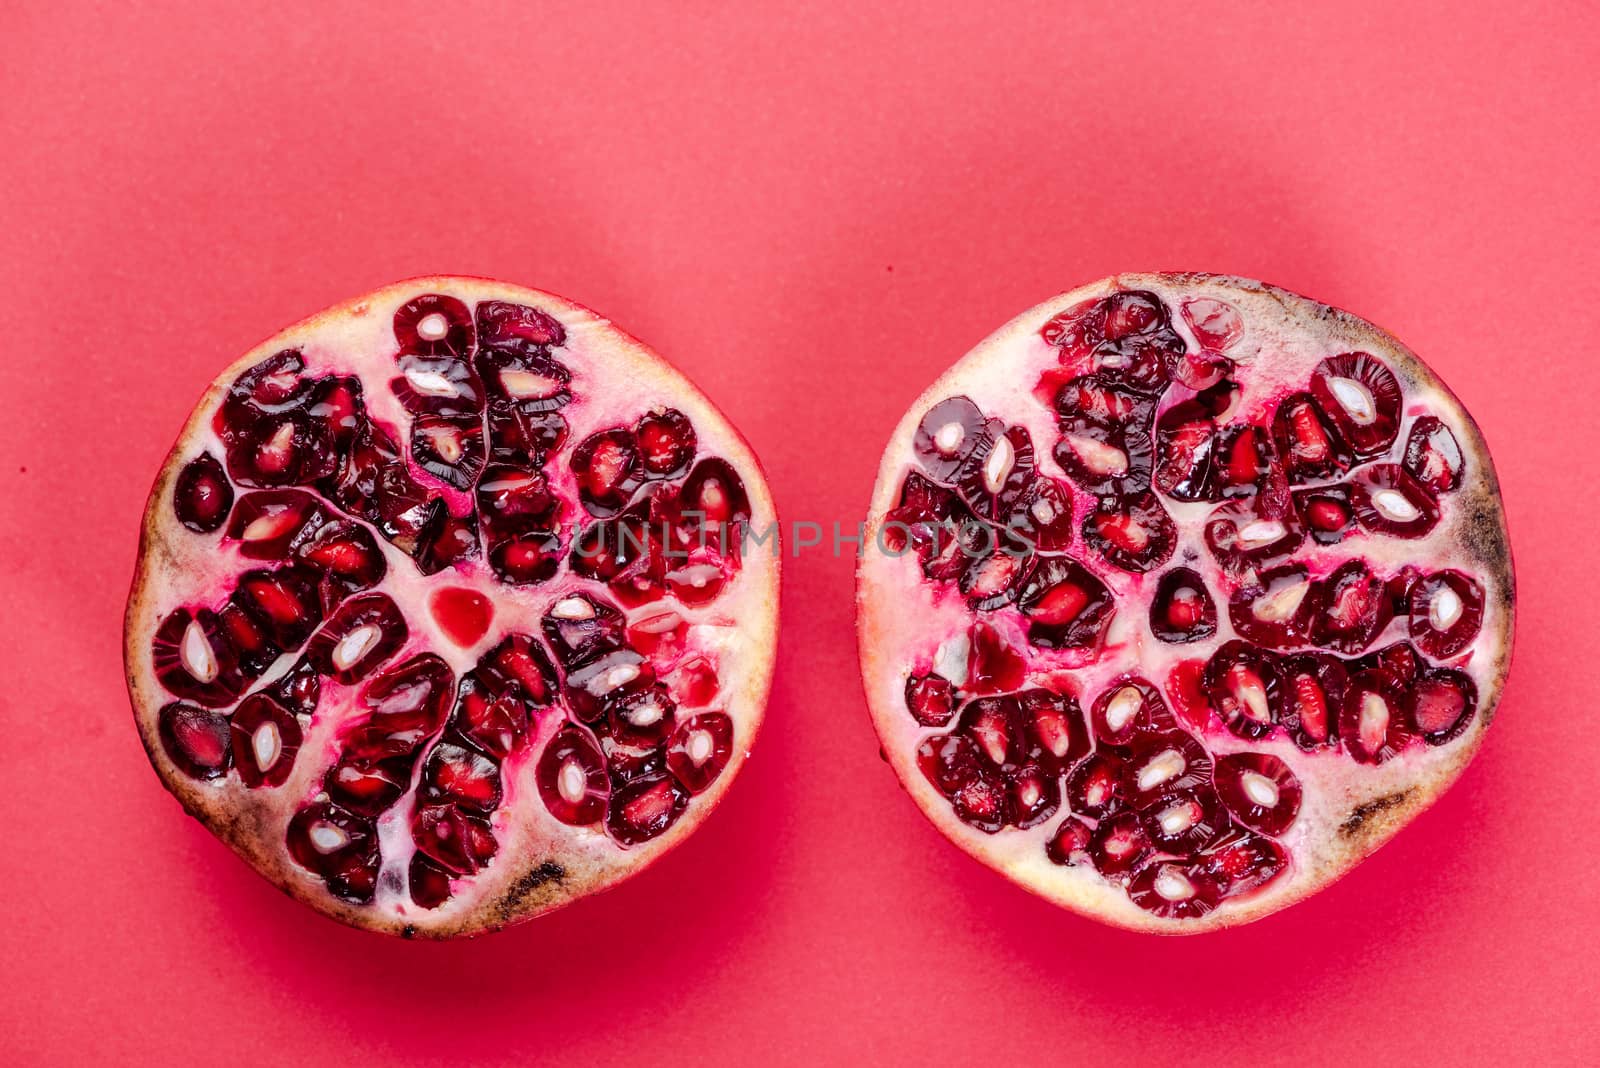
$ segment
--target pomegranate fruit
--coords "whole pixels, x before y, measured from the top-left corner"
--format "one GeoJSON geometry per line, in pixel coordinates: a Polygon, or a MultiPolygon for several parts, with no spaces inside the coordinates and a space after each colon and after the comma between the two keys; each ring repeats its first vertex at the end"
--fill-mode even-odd
{"type": "Polygon", "coordinates": [[[148,503],[126,620],[125,661],[137,727],[156,772],[182,805],[276,885],[338,921],[408,937],[447,937],[503,927],[621,881],[679,842],[716,806],[748,754],[764,712],[774,658],[779,560],[770,495],[750,448],[702,394],[650,350],[589,310],[549,294],[481,280],[437,276],[398,284],[327,310],[263,343],[221,374],[197,406],[162,469],[148,503]]]}
{"type": "Polygon", "coordinates": [[[1110,924],[1165,933],[1193,932],[1253,920],[1317,891],[1380,846],[1451,784],[1480,745],[1501,693],[1513,636],[1513,572],[1496,478],[1483,438],[1459,402],[1419,359],[1382,330],[1351,315],[1257,282],[1197,273],[1119,276],[1053,299],[1007,324],[925,390],[894,432],[880,468],[858,573],[858,639],[868,703],[887,759],[918,806],[955,843],[1033,892],[1110,924]]]}

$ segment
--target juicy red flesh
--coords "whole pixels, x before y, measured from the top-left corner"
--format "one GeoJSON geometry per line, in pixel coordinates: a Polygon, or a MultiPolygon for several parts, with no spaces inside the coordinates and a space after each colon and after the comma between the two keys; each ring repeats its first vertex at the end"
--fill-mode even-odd
{"type": "Polygon", "coordinates": [[[561,323],[536,307],[427,294],[407,302],[394,315],[394,373],[384,382],[314,373],[299,350],[278,351],[238,376],[212,421],[223,452],[191,457],[173,481],[171,506],[181,526],[218,539],[258,566],[243,571],[214,605],[185,604],[164,616],[151,646],[157,681],[174,696],[156,722],[161,750],[189,778],[219,782],[235,772],[247,787],[273,790],[290,781],[325,682],[357,689],[356,714],[336,730],[331,761],[289,824],[285,845],[295,862],[348,902],[369,903],[379,890],[378,818],[401,804],[416,850],[403,876],[416,906],[439,908],[500,852],[494,814],[505,801],[504,762],[542,737],[533,775],[543,805],[559,823],[602,826],[619,847],[637,846],[662,835],[722,774],[734,755],[734,721],[713,705],[720,694],[714,657],[683,657],[687,626],[669,605],[710,605],[740,569],[741,526],[752,514],[747,488],[730,463],[703,451],[691,419],[676,408],[658,407],[579,442],[569,453],[579,500],[562,501],[551,464],[569,438],[564,408],[575,400],[561,323]],[[478,560],[504,585],[536,586],[553,580],[563,566],[605,584],[639,616],[625,631],[619,609],[601,597],[580,597],[588,617],[549,609],[540,634],[497,633],[496,603],[483,585],[435,584],[421,604],[403,606],[381,589],[397,550],[423,575],[468,569],[478,560]],[[630,522],[640,541],[632,555],[586,555],[561,533],[578,504],[600,524],[630,522]],[[434,653],[406,651],[436,633],[463,651],[496,641],[461,678],[434,653]],[[388,390],[407,420],[398,426],[375,414],[395,405],[368,403],[371,391],[388,390]],[[672,672],[658,683],[652,656],[672,672]]]}
{"type": "Polygon", "coordinates": [[[1423,537],[1439,522],[1446,497],[1462,485],[1463,455],[1453,430],[1427,413],[1407,422],[1399,378],[1383,361],[1367,353],[1330,354],[1307,378],[1252,410],[1236,377],[1250,370],[1225,354],[1245,333],[1237,309],[1211,298],[1184,300],[1181,315],[1200,347],[1189,349],[1153,293],[1125,292],[1078,304],[1048,321],[1040,335],[1059,357],[1032,392],[1055,417],[1058,439],[1037,443],[1064,471],[1071,486],[1038,470],[1028,433],[961,395],[934,403],[914,431],[913,458],[883,532],[890,551],[913,553],[929,586],[958,593],[977,620],[968,628],[965,672],[952,679],[924,665],[949,663],[931,648],[905,682],[906,711],[921,729],[917,765],[962,822],[987,834],[1052,822],[1045,852],[1056,865],[1088,863],[1159,917],[1196,917],[1280,878],[1290,862],[1281,843],[1301,811],[1302,786],[1286,762],[1268,753],[1227,751],[1214,759],[1204,740],[1221,730],[1248,741],[1287,738],[1304,751],[1330,750],[1358,763],[1380,763],[1415,743],[1441,746],[1465,732],[1477,711],[1477,693],[1465,672],[1431,664],[1463,654],[1481,629],[1484,593],[1475,578],[1460,572],[1384,571],[1358,552],[1328,558],[1346,539],[1423,537]],[[1178,662],[1167,679],[1172,706],[1148,680],[1126,676],[1085,697],[1086,717],[1062,678],[1100,653],[1119,607],[1108,581],[1157,572],[1135,584],[1149,591],[1148,635],[1170,645],[1212,640],[1222,599],[1235,637],[1206,658],[1178,662]],[[1216,503],[1201,529],[1220,574],[1218,590],[1178,550],[1178,533],[1168,501],[1216,503]],[[1406,628],[1415,646],[1393,641],[1374,650],[1395,624],[1406,628]],[[1027,708],[1041,708],[1059,690],[1055,711],[1031,725],[1027,708]],[[1009,440],[1011,464],[984,465],[1009,440]]]}

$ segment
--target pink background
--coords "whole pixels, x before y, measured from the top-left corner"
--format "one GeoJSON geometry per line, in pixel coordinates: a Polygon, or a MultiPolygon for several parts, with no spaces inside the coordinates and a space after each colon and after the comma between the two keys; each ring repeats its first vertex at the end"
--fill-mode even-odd
{"type": "Polygon", "coordinates": [[[341,19],[299,4],[253,5],[233,14],[37,2],[0,14],[0,698],[0,916],[0,1059],[15,1063],[322,1062],[804,1063],[1143,1062],[1155,1051],[1232,1063],[1597,1061],[1596,651],[1597,280],[1600,26],[1591,5],[1344,5],[1324,13],[1091,4],[1045,16],[992,3],[752,4],[731,18],[699,3],[647,7],[377,4],[341,19]],[[261,337],[338,299],[421,272],[473,272],[550,288],[601,309],[657,347],[708,390],[758,448],[787,519],[858,520],[887,431],[922,386],[997,324],[1048,295],[1121,268],[1198,268],[1262,277],[1372,317],[1424,354],[1482,421],[1504,483],[1522,592],[1516,665],[1489,745],[1453,791],[1378,857],[1312,901],[1240,931],[1178,941],[1122,934],[1042,904],[956,852],[920,817],[879,759],[856,679],[851,561],[812,551],[787,567],[780,667],[765,735],[731,798],[690,843],[626,887],[514,931],[469,944],[405,944],[339,928],[283,898],[180,812],[149,771],[131,726],[119,665],[120,619],[145,491],[184,416],[213,373],[261,337]]]}

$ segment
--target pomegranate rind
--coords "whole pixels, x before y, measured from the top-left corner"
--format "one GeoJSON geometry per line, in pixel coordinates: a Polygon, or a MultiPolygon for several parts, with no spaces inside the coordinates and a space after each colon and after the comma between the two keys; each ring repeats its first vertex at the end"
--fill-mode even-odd
{"type": "MultiPolygon", "coordinates": [[[[750,445],[701,391],[648,346],[581,304],[553,294],[487,279],[458,276],[429,276],[405,280],[332,306],[261,342],[220,373],[201,397],[155,479],[142,522],[139,552],[124,621],[124,664],[135,721],[144,748],[162,783],[183,807],[272,883],[319,912],[350,926],[412,938],[442,939],[499,930],[619,883],[644,870],[688,837],[724,797],[748,757],[762,723],[771,686],[779,621],[780,551],[777,517],[764,472],[750,445]],[[370,361],[367,386],[374,413],[388,417],[401,410],[395,398],[375,395],[395,366],[394,311],[421,294],[447,294],[464,302],[505,301],[541,309],[561,323],[567,338],[558,351],[591,391],[583,405],[569,407],[571,433],[547,467],[570,483],[567,456],[589,434],[662,405],[676,408],[691,419],[705,455],[721,456],[740,475],[750,500],[750,529],[772,536],[748,543],[738,572],[702,616],[718,618],[719,689],[715,706],[733,718],[735,734],[729,763],[668,830],[652,840],[621,850],[601,827],[570,827],[555,820],[541,803],[533,776],[538,756],[560,725],[559,716],[537,721],[520,758],[503,763],[503,801],[492,822],[499,846],[495,858],[437,908],[351,904],[330,894],[323,880],[294,863],[284,846],[288,824],[334,759],[336,724],[315,716],[289,780],[276,790],[249,790],[236,775],[204,782],[186,776],[168,757],[158,736],[158,710],[173,699],[155,680],[149,642],[162,617],[187,599],[210,597],[252,562],[220,555],[214,537],[201,537],[179,525],[171,503],[174,483],[185,464],[201,451],[222,455],[211,423],[231,383],[244,371],[283,349],[300,348],[311,371],[335,373],[342,357],[370,361]]],[[[469,583],[488,592],[497,606],[493,627],[467,654],[449,642],[431,619],[420,621],[429,588],[461,584],[457,571],[422,577],[409,557],[379,538],[390,572],[377,589],[410,591],[408,618],[413,634],[385,668],[427,649],[447,655],[458,679],[482,652],[511,631],[537,635],[544,610],[569,592],[611,596],[604,588],[567,572],[542,586],[516,587],[498,584],[485,566],[469,583]]]]}
{"type": "MultiPolygon", "coordinates": [[[[1258,281],[1199,273],[1134,273],[1112,276],[1053,298],[1017,316],[979,344],[917,396],[890,437],[869,505],[864,543],[868,546],[857,567],[857,641],[867,705],[888,762],[917,807],[957,846],[1034,894],[1086,916],[1131,930],[1168,934],[1196,933],[1246,923],[1293,904],[1331,883],[1387,842],[1450,787],[1476,753],[1500,700],[1511,656],[1515,598],[1514,571],[1498,482],[1484,436],[1458,399],[1413,352],[1388,333],[1357,316],[1258,281]],[[1209,298],[1238,308],[1246,326],[1227,354],[1239,364],[1246,391],[1240,406],[1302,390],[1320,359],[1336,353],[1364,351],[1384,360],[1400,381],[1403,397],[1401,442],[1414,419],[1428,413],[1441,418],[1456,432],[1467,469],[1462,486],[1444,497],[1441,521],[1422,541],[1375,540],[1362,550],[1392,569],[1417,556],[1429,570],[1464,565],[1485,585],[1482,627],[1464,667],[1478,688],[1478,713],[1463,733],[1439,747],[1415,746],[1376,768],[1334,752],[1308,760],[1282,731],[1270,740],[1245,741],[1209,731],[1203,740],[1213,752],[1266,751],[1290,761],[1305,789],[1299,818],[1280,841],[1292,858],[1288,871],[1265,886],[1197,918],[1164,919],[1135,906],[1122,886],[1099,877],[1087,863],[1065,867],[1050,862],[1044,847],[1059,818],[1027,832],[984,833],[962,822],[917,766],[916,745],[936,731],[918,726],[904,708],[905,675],[941,643],[962,633],[972,618],[958,599],[930,589],[912,556],[894,557],[873,549],[905,475],[917,467],[911,441],[924,412],[952,395],[971,397],[986,415],[1029,426],[1042,474],[1061,477],[1049,455],[1059,433],[1053,413],[1032,391],[1057,358],[1039,332],[1057,314],[1122,290],[1147,290],[1165,301],[1192,353],[1201,347],[1176,312],[1185,299],[1209,298]]],[[[1163,680],[1169,665],[1207,652],[1232,636],[1226,625],[1200,652],[1193,646],[1168,646],[1145,674],[1163,680]]],[[[1135,605],[1118,605],[1121,615],[1143,617],[1160,570],[1127,580],[1144,591],[1135,605]]],[[[1215,505],[1163,501],[1201,518],[1215,505]]],[[[1087,703],[1097,692],[1093,686],[1077,697],[1087,703]]],[[[1075,546],[1075,558],[1093,555],[1075,546]]]]}

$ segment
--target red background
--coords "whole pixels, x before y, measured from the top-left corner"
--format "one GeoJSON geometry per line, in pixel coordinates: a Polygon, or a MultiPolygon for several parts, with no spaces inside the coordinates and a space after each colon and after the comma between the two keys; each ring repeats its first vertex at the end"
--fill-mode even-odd
{"type": "Polygon", "coordinates": [[[263,5],[237,10],[39,2],[0,13],[0,651],[1,1046],[9,1063],[261,1062],[916,1063],[1148,1061],[1152,1051],[1232,1062],[1596,1062],[1596,732],[1589,637],[1595,633],[1597,226],[1600,29],[1592,5],[1343,5],[1328,11],[1083,4],[1045,16],[990,3],[752,4],[729,16],[706,5],[488,4],[445,15],[431,4],[263,5]],[[858,687],[852,631],[852,561],[813,550],[787,566],[784,640],[767,729],[733,796],[690,843],[626,887],[511,932],[465,944],[402,944],[338,927],[291,903],[233,858],[159,789],[132,731],[119,665],[120,620],[145,491],[189,407],[216,371],[261,337],[336,300],[412,274],[464,271],[550,288],[605,311],[699,381],[757,446],[786,519],[856,522],[889,428],[926,382],[1002,321],[1052,293],[1120,269],[1200,268],[1261,277],[1370,316],[1422,351],[1483,423],[1504,483],[1522,594],[1516,663],[1491,741],[1455,789],[1380,855],[1316,899],[1240,931],[1177,941],[1117,933],[1037,901],[961,855],[924,822],[880,761],[858,687]]]}

